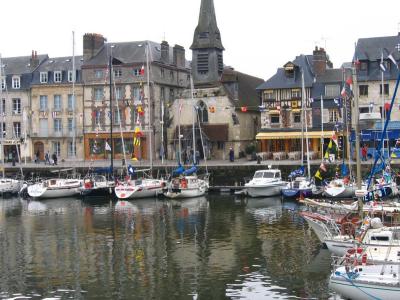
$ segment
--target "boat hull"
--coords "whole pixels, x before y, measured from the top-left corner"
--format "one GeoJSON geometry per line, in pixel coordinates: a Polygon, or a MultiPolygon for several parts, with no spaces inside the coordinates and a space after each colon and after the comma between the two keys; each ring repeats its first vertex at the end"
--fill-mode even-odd
{"type": "Polygon", "coordinates": [[[165,192],[164,193],[164,194],[167,198],[176,199],[190,198],[202,196],[206,193],[206,189],[204,188],[195,188],[191,189],[190,188],[186,189],[178,189],[176,190],[172,189],[165,192]]]}
{"type": "Polygon", "coordinates": [[[306,197],[310,197],[313,195],[312,190],[311,188],[305,189],[287,188],[283,188],[281,191],[283,196],[286,198],[294,198],[302,196],[306,197]]]}
{"type": "Polygon", "coordinates": [[[285,184],[280,184],[282,185],[259,186],[252,186],[248,185],[246,186],[247,194],[252,197],[265,197],[276,196],[281,195],[281,191],[285,184]]]}
{"type": "Polygon", "coordinates": [[[151,184],[137,185],[131,185],[127,183],[121,185],[115,186],[115,193],[118,199],[138,199],[143,198],[156,197],[162,193],[163,181],[160,180],[156,182],[153,180],[151,184]]]}
{"type": "Polygon", "coordinates": [[[28,195],[34,198],[40,198],[44,199],[55,198],[69,197],[73,196],[78,195],[78,187],[71,187],[60,189],[39,188],[36,188],[35,185],[31,185],[33,186],[28,187],[28,195]]]}
{"type": "Polygon", "coordinates": [[[355,187],[351,186],[347,186],[345,187],[327,187],[325,190],[325,196],[331,198],[353,198],[355,195],[355,187]]]}

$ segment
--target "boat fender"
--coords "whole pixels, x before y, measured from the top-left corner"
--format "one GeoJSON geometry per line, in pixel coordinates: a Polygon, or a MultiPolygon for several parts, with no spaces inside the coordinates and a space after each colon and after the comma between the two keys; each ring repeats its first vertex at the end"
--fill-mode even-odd
{"type": "Polygon", "coordinates": [[[367,263],[367,255],[365,252],[362,256],[362,260],[361,261],[363,266],[365,266],[367,263]]]}
{"type": "Polygon", "coordinates": [[[187,181],[184,177],[181,181],[181,187],[183,188],[187,188],[187,181]]]}

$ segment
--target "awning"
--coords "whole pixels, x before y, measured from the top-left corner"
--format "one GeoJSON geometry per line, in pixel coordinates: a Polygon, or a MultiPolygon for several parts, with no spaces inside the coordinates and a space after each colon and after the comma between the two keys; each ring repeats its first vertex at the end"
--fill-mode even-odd
{"type": "MultiPolygon", "coordinates": [[[[302,134],[300,130],[295,132],[261,132],[256,135],[256,139],[259,140],[263,140],[282,139],[298,139],[302,138],[302,134]]],[[[308,138],[321,138],[321,131],[309,131],[308,133],[304,132],[304,137],[305,139],[308,135],[308,138]]],[[[333,136],[333,131],[324,131],[323,133],[323,137],[325,138],[329,138],[333,136]]]]}
{"type": "Polygon", "coordinates": [[[278,110],[271,110],[270,109],[269,114],[280,114],[280,111],[278,110]]]}

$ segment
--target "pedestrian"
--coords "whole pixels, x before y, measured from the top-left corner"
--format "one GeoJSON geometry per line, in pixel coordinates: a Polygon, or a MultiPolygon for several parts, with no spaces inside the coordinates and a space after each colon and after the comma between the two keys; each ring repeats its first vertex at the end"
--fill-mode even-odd
{"type": "Polygon", "coordinates": [[[229,154],[229,158],[230,162],[234,162],[234,151],[232,147],[230,147],[229,154]]]}
{"type": "Polygon", "coordinates": [[[50,155],[48,150],[45,154],[45,165],[48,164],[50,165],[50,155]]]}
{"type": "Polygon", "coordinates": [[[362,161],[367,161],[367,154],[368,150],[366,144],[364,144],[361,150],[362,157],[362,161]]]}
{"type": "Polygon", "coordinates": [[[12,153],[12,166],[15,166],[16,162],[16,154],[14,150],[12,153]]]}
{"type": "Polygon", "coordinates": [[[54,166],[55,165],[57,165],[57,156],[55,152],[54,152],[52,156],[54,166]]]}
{"type": "Polygon", "coordinates": [[[40,151],[38,149],[36,153],[36,157],[35,161],[36,163],[40,163],[39,160],[40,155],[40,151]]]}

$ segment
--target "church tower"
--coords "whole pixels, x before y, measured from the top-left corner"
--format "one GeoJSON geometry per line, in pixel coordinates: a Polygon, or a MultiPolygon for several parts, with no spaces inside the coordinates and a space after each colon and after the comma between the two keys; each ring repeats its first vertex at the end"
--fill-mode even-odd
{"type": "Polygon", "coordinates": [[[195,30],[194,35],[193,42],[190,48],[192,51],[192,73],[194,85],[196,87],[210,87],[217,86],[223,71],[223,52],[224,48],[222,45],[220,32],[218,28],[216,18],[213,0],[201,0],[201,4],[198,24],[195,30]]]}

